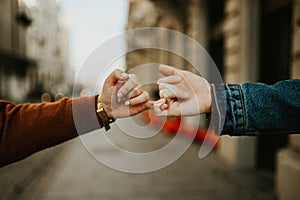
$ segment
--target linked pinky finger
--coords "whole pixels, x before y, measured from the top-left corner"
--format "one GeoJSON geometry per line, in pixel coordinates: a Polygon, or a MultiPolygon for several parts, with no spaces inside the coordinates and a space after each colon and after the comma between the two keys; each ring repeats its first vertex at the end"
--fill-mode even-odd
{"type": "Polygon", "coordinates": [[[158,104],[155,104],[153,107],[154,114],[157,116],[163,117],[168,116],[168,110],[164,110],[162,109],[162,105],[158,104]]]}
{"type": "Polygon", "coordinates": [[[132,105],[132,106],[144,103],[148,101],[149,99],[149,95],[145,90],[143,93],[138,96],[128,100],[125,103],[125,105],[132,105]]]}

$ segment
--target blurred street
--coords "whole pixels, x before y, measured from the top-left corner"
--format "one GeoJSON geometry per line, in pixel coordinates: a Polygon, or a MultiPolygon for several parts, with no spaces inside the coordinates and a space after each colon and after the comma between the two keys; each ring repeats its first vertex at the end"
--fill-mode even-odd
{"type": "MultiPolygon", "coordinates": [[[[259,1],[247,0],[216,0],[212,1],[196,0],[109,0],[76,1],[70,0],[0,0],[0,100],[7,100],[16,104],[57,102],[63,97],[77,97],[103,93],[101,83],[109,72],[117,68],[136,74],[144,89],[149,92],[151,99],[157,99],[159,92],[156,82],[162,75],[156,66],[163,64],[202,75],[206,78],[223,77],[220,83],[233,84],[258,82],[271,85],[283,80],[300,79],[300,0],[263,0],[259,1]],[[147,27],[156,27],[177,32],[198,43],[208,54],[208,58],[188,44],[188,40],[174,37],[167,31],[160,35],[150,31],[145,34],[137,34],[135,30],[147,27]],[[101,48],[105,49],[95,63],[92,55],[101,48]],[[106,56],[126,49],[128,50],[107,61],[106,56]],[[131,37],[124,37],[124,42],[117,38],[126,32],[135,32],[131,37]],[[120,41],[120,45],[107,45],[114,41],[120,41]],[[159,48],[154,48],[157,41],[159,48]],[[211,66],[208,61],[214,61],[211,66]]],[[[164,154],[157,154],[148,162],[134,162],[99,138],[107,137],[120,149],[135,153],[154,152],[170,143],[181,121],[171,121],[162,132],[152,135],[157,129],[145,125],[139,117],[122,120],[118,119],[111,131],[106,133],[99,130],[37,153],[19,162],[0,168],[0,200],[30,199],[101,199],[108,200],[131,199],[166,200],[170,199],[245,200],[298,200],[300,195],[300,134],[271,134],[252,137],[239,137],[222,136],[213,152],[203,159],[197,157],[202,144],[196,140],[180,158],[167,167],[157,171],[143,174],[135,174],[123,173],[108,167],[97,161],[84,146],[82,139],[87,139],[95,152],[106,158],[117,157],[124,166],[134,166],[138,163],[150,168],[150,164],[155,165],[157,157],[170,158],[180,151],[176,147],[164,154]],[[141,132],[127,120],[131,120],[143,128],[141,132]],[[121,122],[126,133],[115,127],[121,122]]],[[[201,122],[196,128],[201,133],[209,121],[204,115],[202,120],[184,120],[189,135],[193,122],[201,122]]],[[[0,143],[5,146],[5,139],[15,138],[14,133],[1,134],[6,129],[1,127],[8,117],[0,114],[0,143]]],[[[28,125],[33,115],[25,113],[21,119],[28,125]]],[[[48,120],[41,120],[47,123],[41,130],[50,129],[55,133],[61,133],[49,125],[48,120]]],[[[25,144],[22,137],[12,145],[14,151],[21,144],[25,144]]],[[[34,141],[35,131],[28,131],[27,140],[34,141]]],[[[12,120],[11,126],[29,130],[12,120]]],[[[39,141],[45,144],[50,141],[42,136],[39,141]]],[[[63,114],[67,108],[57,109],[63,114]]],[[[265,113],[268,109],[256,109],[265,113]]],[[[273,125],[265,130],[273,130],[273,125]]],[[[28,146],[21,149],[27,152],[28,146]]],[[[245,108],[244,113],[251,113],[245,108]]],[[[50,133],[47,138],[54,138],[50,133]]],[[[57,121],[63,124],[64,120],[57,121]]]]}
{"type": "MultiPolygon", "coordinates": [[[[184,199],[231,200],[235,199],[244,200],[260,199],[267,200],[275,199],[272,183],[272,177],[269,177],[257,171],[237,171],[227,166],[220,160],[215,152],[211,152],[205,159],[201,159],[197,158],[201,143],[195,142],[183,156],[171,165],[161,170],[149,173],[137,175],[119,172],[109,168],[100,163],[91,156],[84,147],[78,138],[64,144],[38,153],[25,160],[0,169],[0,199],[47,199],[51,200],[56,199],[102,199],[107,200],[132,199],[144,199],[148,200],[163,199],[184,199]]],[[[150,146],[157,148],[157,145],[162,144],[170,140],[170,136],[163,134],[159,134],[155,139],[157,141],[150,144],[144,148],[150,148],[150,146]]],[[[102,148],[103,154],[113,154],[114,150],[105,148],[102,148]]]]}

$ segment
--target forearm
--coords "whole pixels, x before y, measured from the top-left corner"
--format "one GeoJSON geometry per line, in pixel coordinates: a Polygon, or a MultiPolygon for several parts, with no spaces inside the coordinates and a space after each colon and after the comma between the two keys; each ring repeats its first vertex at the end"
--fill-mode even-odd
{"type": "MultiPolygon", "coordinates": [[[[225,85],[226,106],[226,116],[224,122],[224,126],[222,130],[222,134],[237,135],[249,135],[270,134],[293,133],[300,133],[300,80],[289,80],[280,82],[274,85],[268,85],[260,83],[250,83],[231,85],[225,85]]],[[[217,104],[219,100],[217,96],[216,100],[217,104]]]]}
{"type": "Polygon", "coordinates": [[[77,117],[78,126],[81,127],[80,133],[85,133],[100,127],[99,123],[89,123],[89,119],[97,118],[95,110],[95,97],[85,97],[71,100],[73,99],[66,98],[54,103],[28,104],[15,105],[8,102],[0,102],[0,129],[1,133],[0,156],[0,166],[2,166],[17,161],[30,155],[38,151],[61,143],[78,136],[73,117],[73,110],[76,109],[77,117]],[[77,105],[72,110],[73,105],[77,105]],[[95,112],[91,112],[92,109],[95,112]]]}

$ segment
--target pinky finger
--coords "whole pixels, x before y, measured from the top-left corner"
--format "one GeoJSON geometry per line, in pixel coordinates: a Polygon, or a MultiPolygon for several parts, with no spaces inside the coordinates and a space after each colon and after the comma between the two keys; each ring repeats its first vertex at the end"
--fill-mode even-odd
{"type": "Polygon", "coordinates": [[[149,95],[145,90],[143,93],[138,96],[126,101],[125,104],[128,105],[132,105],[132,106],[147,102],[149,99],[149,95]]]}

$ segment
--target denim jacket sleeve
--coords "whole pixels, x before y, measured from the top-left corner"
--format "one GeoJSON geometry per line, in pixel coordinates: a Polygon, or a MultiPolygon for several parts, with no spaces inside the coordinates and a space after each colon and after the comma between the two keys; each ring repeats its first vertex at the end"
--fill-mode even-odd
{"type": "MultiPolygon", "coordinates": [[[[271,134],[279,134],[300,133],[300,80],[285,80],[272,85],[268,85],[261,83],[228,84],[225,83],[223,92],[225,93],[226,103],[224,104],[226,112],[226,116],[223,116],[224,120],[224,125],[221,134],[224,135],[248,135],[271,134]]],[[[221,100],[216,94],[214,98],[216,107],[218,107],[221,100]]]]}

